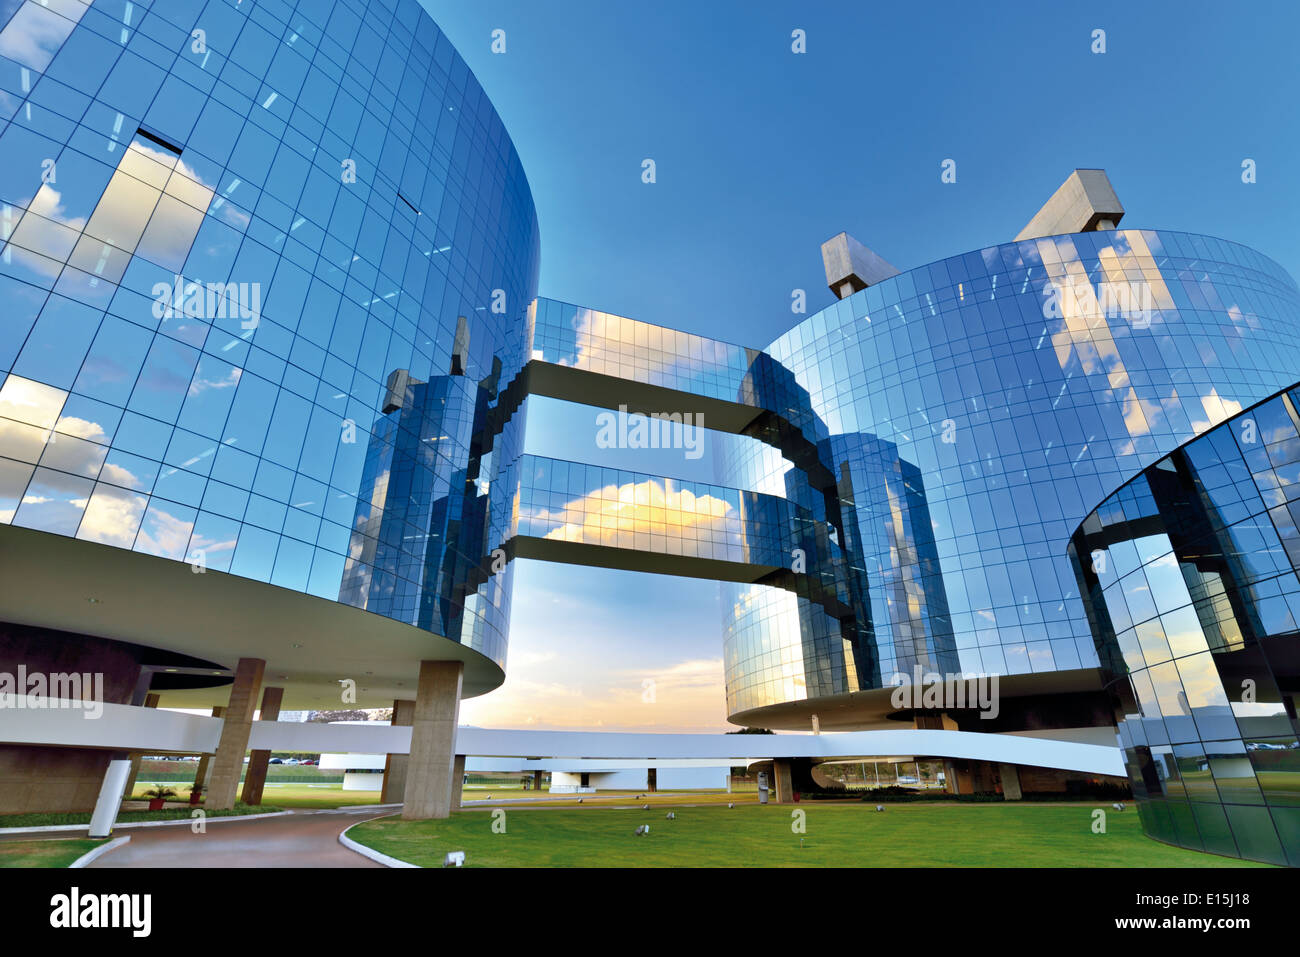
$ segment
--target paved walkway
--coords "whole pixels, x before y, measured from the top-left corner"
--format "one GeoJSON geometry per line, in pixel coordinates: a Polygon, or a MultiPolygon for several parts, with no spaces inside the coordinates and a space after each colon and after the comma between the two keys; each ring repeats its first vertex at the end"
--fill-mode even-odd
{"type": "Polygon", "coordinates": [[[102,856],[88,866],[94,868],[140,867],[145,868],[275,867],[355,867],[374,868],[383,866],[346,848],[338,842],[338,835],[351,824],[384,814],[372,808],[359,811],[306,811],[249,821],[208,820],[205,834],[194,834],[188,824],[117,830],[115,836],[130,835],[130,842],[102,856]]]}

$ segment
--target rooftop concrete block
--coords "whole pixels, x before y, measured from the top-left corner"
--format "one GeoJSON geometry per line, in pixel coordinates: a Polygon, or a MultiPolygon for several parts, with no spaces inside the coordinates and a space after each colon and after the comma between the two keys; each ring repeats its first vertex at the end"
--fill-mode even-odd
{"type": "Polygon", "coordinates": [[[841,233],[822,244],[822,255],[829,289],[840,299],[900,273],[898,269],[845,232],[841,233]]]}
{"type": "Polygon", "coordinates": [[[1057,235],[1117,228],[1124,210],[1103,169],[1076,169],[1054,193],[1015,238],[1019,241],[1057,235]]]}

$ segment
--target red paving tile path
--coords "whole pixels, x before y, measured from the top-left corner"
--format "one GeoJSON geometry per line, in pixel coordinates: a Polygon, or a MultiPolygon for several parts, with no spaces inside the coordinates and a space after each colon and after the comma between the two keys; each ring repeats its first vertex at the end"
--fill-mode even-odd
{"type": "Polygon", "coordinates": [[[130,835],[130,842],[102,856],[88,866],[94,868],[314,867],[321,868],[349,867],[374,868],[383,866],[348,849],[338,842],[338,835],[348,826],[383,814],[372,809],[364,811],[328,812],[300,812],[248,821],[208,821],[206,834],[194,834],[188,824],[118,830],[115,836],[130,835]]]}

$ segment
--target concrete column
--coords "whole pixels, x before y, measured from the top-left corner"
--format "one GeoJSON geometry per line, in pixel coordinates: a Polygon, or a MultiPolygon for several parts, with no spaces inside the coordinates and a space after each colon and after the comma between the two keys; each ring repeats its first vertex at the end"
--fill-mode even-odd
{"type": "Polygon", "coordinates": [[[949,760],[944,760],[945,778],[945,789],[946,793],[954,795],[960,794],[960,786],[957,772],[954,761],[949,760]]]}
{"type": "MultiPolygon", "coordinates": [[[[131,764],[129,774],[123,790],[123,800],[130,799],[135,786],[139,771],[142,753],[131,753],[130,760],[131,764]]],[[[160,694],[147,694],[143,706],[147,708],[157,708],[160,698],[160,694]]]]}
{"type": "MultiPolygon", "coordinates": [[[[190,804],[198,804],[201,797],[207,786],[211,760],[211,754],[202,754],[196,769],[196,774],[190,797],[190,804]]],[[[224,707],[212,707],[211,717],[221,718],[224,714],[224,707]]]]}
{"type": "Polygon", "coordinates": [[[110,835],[122,802],[122,797],[127,777],[130,772],[131,762],[125,752],[117,752],[109,762],[92,816],[89,828],[88,836],[92,838],[104,838],[110,835]]]}
{"type": "Polygon", "coordinates": [[[774,775],[776,798],[776,803],[781,804],[793,803],[793,792],[791,774],[791,763],[789,759],[779,759],[774,759],[774,775]]]}
{"type": "MultiPolygon", "coordinates": [[[[261,805],[271,754],[270,750],[255,750],[250,753],[250,759],[247,766],[241,800],[247,805],[261,805]]],[[[283,688],[275,687],[268,687],[263,691],[262,702],[258,717],[259,721],[277,721],[283,697],[283,688]]]]}
{"type": "Polygon", "coordinates": [[[456,661],[422,661],[412,726],[412,736],[404,795],[403,819],[412,820],[447,818],[451,812],[453,766],[455,762],[454,745],[457,727],[464,663],[456,661]]]}
{"type": "MultiPolygon", "coordinates": [[[[387,804],[401,803],[404,795],[408,763],[408,754],[389,754],[386,759],[380,803],[387,804]]],[[[415,701],[400,699],[393,702],[393,715],[389,725],[396,727],[409,727],[413,724],[415,701]]]]}
{"type": "Polygon", "coordinates": [[[533,790],[540,792],[543,788],[543,771],[539,770],[535,770],[533,773],[533,790]]]}
{"type": "Polygon", "coordinates": [[[238,663],[217,749],[211,764],[211,779],[206,806],[210,810],[231,809],[235,803],[257,702],[266,663],[262,659],[241,658],[238,663]]]}
{"type": "Polygon", "coordinates": [[[998,766],[1004,799],[1008,801],[1018,801],[1022,799],[1022,794],[1017,766],[1010,764],[1003,763],[998,766]]]}
{"type": "Polygon", "coordinates": [[[466,757],[458,754],[455,758],[452,775],[451,800],[451,810],[459,810],[462,806],[463,787],[466,757]]]}

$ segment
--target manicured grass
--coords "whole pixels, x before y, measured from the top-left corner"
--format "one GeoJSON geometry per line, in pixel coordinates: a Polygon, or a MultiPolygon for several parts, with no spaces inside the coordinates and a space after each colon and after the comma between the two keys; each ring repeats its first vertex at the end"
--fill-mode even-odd
{"type": "MultiPolygon", "coordinates": [[[[195,761],[142,760],[137,781],[160,782],[175,786],[180,785],[186,793],[194,781],[200,763],[195,761]]],[[[322,769],[317,765],[298,765],[270,764],[267,770],[267,779],[309,783],[342,783],[343,771],[322,769]]],[[[246,774],[247,764],[241,772],[241,781],[246,774]]]]}
{"type": "Polygon", "coordinates": [[[439,867],[446,851],[465,850],[467,867],[941,867],[1218,867],[1265,866],[1164,845],[1143,836],[1136,811],[1115,812],[1106,807],[1107,834],[1092,833],[1092,805],[891,805],[884,814],[863,803],[763,807],[749,802],[734,807],[676,807],[677,820],[666,820],[664,805],[649,810],[601,807],[508,809],[505,834],[493,833],[493,816],[489,810],[465,810],[444,821],[405,822],[392,817],[353,826],[348,836],[384,853],[423,866],[439,867]],[[792,811],[806,811],[806,834],[792,832],[792,811]],[[648,837],[633,836],[639,824],[651,825],[648,837]]]}
{"type": "Polygon", "coordinates": [[[263,796],[264,800],[285,808],[304,809],[327,809],[352,806],[378,804],[381,796],[379,791],[343,791],[340,783],[321,787],[297,783],[277,785],[267,782],[263,796]]]}
{"type": "Polygon", "coordinates": [[[523,793],[489,788],[478,790],[466,788],[462,791],[462,801],[471,802],[492,800],[493,806],[562,808],[567,807],[640,807],[646,803],[652,806],[705,805],[736,803],[758,804],[757,792],[736,794],[723,791],[675,792],[600,791],[595,794],[563,794],[551,795],[548,791],[523,793]]]}
{"type": "Polygon", "coordinates": [[[58,840],[0,841],[0,868],[66,868],[80,857],[106,841],[87,839],[62,839],[58,840]]]}
{"type": "MultiPolygon", "coordinates": [[[[299,782],[283,783],[268,781],[264,788],[263,801],[277,805],[277,809],[290,808],[307,808],[311,809],[330,808],[379,803],[380,791],[343,791],[341,782],[335,783],[313,784],[299,782]]],[[[132,800],[148,800],[144,793],[152,787],[152,783],[138,782],[132,794],[132,800]]],[[[181,790],[181,799],[188,798],[188,787],[181,790]]]]}
{"type": "MultiPolygon", "coordinates": [[[[92,816],[90,812],[73,813],[39,813],[0,815],[0,829],[7,828],[67,825],[89,825],[92,816]]],[[[194,809],[186,804],[169,803],[160,811],[136,810],[122,810],[117,817],[117,823],[187,819],[191,817],[194,809]]],[[[207,817],[225,817],[278,812],[286,808],[271,805],[253,806],[237,803],[233,809],[221,810],[205,810],[207,817]]]]}

